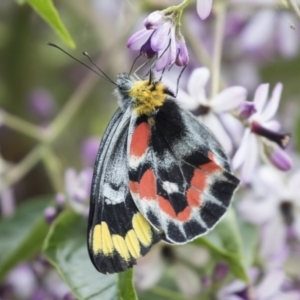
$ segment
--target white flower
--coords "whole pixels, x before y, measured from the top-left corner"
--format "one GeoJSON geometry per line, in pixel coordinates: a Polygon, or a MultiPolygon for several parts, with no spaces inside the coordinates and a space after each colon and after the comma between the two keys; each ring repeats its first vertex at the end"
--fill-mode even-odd
{"type": "Polygon", "coordinates": [[[287,239],[292,234],[300,241],[300,198],[299,194],[300,178],[300,170],[287,177],[286,174],[278,171],[273,167],[264,165],[258,170],[252,184],[254,193],[252,193],[239,203],[238,210],[245,220],[257,225],[261,226],[262,230],[261,232],[262,236],[260,246],[260,253],[265,263],[270,267],[276,267],[282,263],[286,257],[285,249],[287,245],[287,239]]]}
{"type": "Polygon", "coordinates": [[[285,134],[281,134],[277,132],[281,125],[276,121],[272,119],[278,109],[282,90],[282,84],[278,83],[275,87],[269,102],[268,100],[269,84],[261,84],[257,89],[254,97],[253,106],[255,112],[249,116],[248,122],[249,126],[245,131],[239,148],[235,154],[232,162],[234,170],[241,167],[241,177],[244,182],[249,182],[251,179],[258,161],[259,152],[264,153],[273,165],[282,170],[287,170],[291,168],[291,161],[285,152],[280,147],[284,148],[289,140],[289,135],[285,134]],[[258,137],[264,137],[264,144],[262,146],[258,137]],[[265,148],[260,149],[261,146],[265,148]]]}
{"type": "Polygon", "coordinates": [[[191,268],[187,265],[191,265],[195,267],[199,267],[203,266],[208,262],[209,254],[207,250],[197,246],[191,245],[171,246],[164,243],[159,243],[152,248],[150,252],[146,256],[139,259],[134,274],[136,287],[140,290],[146,290],[151,288],[159,281],[163,274],[165,268],[169,266],[174,276],[174,279],[179,289],[184,295],[193,297],[200,293],[201,287],[201,283],[199,275],[191,268]]]}
{"type": "Polygon", "coordinates": [[[238,108],[246,99],[247,90],[240,86],[235,86],[227,88],[211,99],[207,99],[205,88],[210,76],[210,71],[206,68],[199,68],[194,70],[190,77],[188,84],[188,91],[189,95],[181,91],[179,91],[177,98],[179,105],[183,108],[192,111],[197,116],[200,121],[210,128],[229,155],[233,149],[233,143],[238,136],[242,128],[241,123],[230,114],[228,112],[238,108]]]}

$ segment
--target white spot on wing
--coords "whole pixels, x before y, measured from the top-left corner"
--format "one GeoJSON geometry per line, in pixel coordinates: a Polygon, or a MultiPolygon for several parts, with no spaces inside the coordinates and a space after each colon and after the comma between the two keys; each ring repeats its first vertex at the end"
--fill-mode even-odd
{"type": "Polygon", "coordinates": [[[163,186],[162,186],[165,191],[169,194],[171,194],[179,191],[178,185],[175,183],[167,181],[164,181],[163,184],[163,186]]]}
{"type": "Polygon", "coordinates": [[[139,157],[137,156],[130,155],[129,160],[129,167],[133,169],[136,169],[139,165],[145,158],[146,154],[143,154],[143,155],[139,157]]]}
{"type": "Polygon", "coordinates": [[[122,186],[117,190],[113,189],[110,185],[109,183],[105,183],[103,187],[103,195],[106,204],[111,205],[117,204],[123,202],[125,199],[126,192],[124,186],[122,186]]]}

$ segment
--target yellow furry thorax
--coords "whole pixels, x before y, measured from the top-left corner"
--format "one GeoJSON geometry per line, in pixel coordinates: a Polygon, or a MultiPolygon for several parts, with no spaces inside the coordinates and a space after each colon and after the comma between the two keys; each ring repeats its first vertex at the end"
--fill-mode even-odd
{"type": "Polygon", "coordinates": [[[160,82],[155,82],[149,83],[149,80],[142,81],[135,81],[128,95],[133,99],[132,103],[134,111],[139,115],[150,115],[158,108],[162,106],[168,95],[165,91],[167,87],[160,82]]]}

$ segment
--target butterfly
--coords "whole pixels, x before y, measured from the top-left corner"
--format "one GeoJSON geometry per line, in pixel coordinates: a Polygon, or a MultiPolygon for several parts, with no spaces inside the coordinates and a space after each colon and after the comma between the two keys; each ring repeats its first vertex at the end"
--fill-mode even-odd
{"type": "Polygon", "coordinates": [[[110,121],[101,141],[94,168],[91,193],[87,243],[90,258],[97,270],[103,274],[121,272],[132,267],[138,258],[145,255],[155,243],[161,240],[173,244],[184,244],[206,233],[215,226],[230,205],[232,197],[239,183],[238,179],[232,174],[229,161],[221,146],[209,129],[202,124],[190,113],[180,108],[172,91],[160,81],[156,81],[151,71],[147,80],[124,73],[117,75],[116,93],[118,97],[119,107],[110,121]]]}

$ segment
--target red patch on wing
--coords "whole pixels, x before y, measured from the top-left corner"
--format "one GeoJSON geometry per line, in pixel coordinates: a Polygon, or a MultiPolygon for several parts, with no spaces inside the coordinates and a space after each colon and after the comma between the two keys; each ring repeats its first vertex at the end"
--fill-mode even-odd
{"type": "Polygon", "coordinates": [[[159,205],[160,209],[171,217],[171,218],[176,219],[176,214],[174,210],[174,209],[169,201],[164,198],[160,196],[158,196],[159,205]]]}
{"type": "Polygon", "coordinates": [[[139,186],[138,182],[130,181],[129,182],[129,188],[131,192],[131,193],[138,194],[139,192],[139,186]]]}
{"type": "Polygon", "coordinates": [[[214,173],[219,171],[223,169],[218,165],[214,162],[212,161],[206,164],[198,166],[202,169],[200,170],[202,170],[208,173],[214,173]]]}
{"type": "Polygon", "coordinates": [[[143,122],[136,127],[133,133],[130,148],[130,155],[132,156],[141,157],[144,153],[145,155],[148,146],[150,137],[151,131],[149,124],[145,122],[143,122]]]}
{"type": "Polygon", "coordinates": [[[187,221],[190,217],[192,212],[192,210],[188,205],[183,211],[179,212],[176,216],[176,213],[170,202],[166,199],[160,196],[158,196],[159,206],[161,210],[165,213],[171,218],[175,220],[176,219],[182,222],[183,222],[187,221]]]}
{"type": "MultiPolygon", "coordinates": [[[[201,191],[205,191],[204,190],[206,186],[206,181],[207,175],[205,173],[198,169],[195,169],[194,172],[190,185],[201,191]]],[[[202,164],[201,167],[202,169],[202,164]]]]}
{"type": "Polygon", "coordinates": [[[141,199],[150,199],[148,200],[156,199],[157,195],[156,186],[156,181],[154,172],[150,169],[148,169],[143,175],[140,181],[139,186],[139,194],[141,199]]]}
{"type": "Polygon", "coordinates": [[[194,207],[200,207],[202,203],[201,194],[199,191],[192,187],[190,188],[189,188],[186,194],[187,201],[189,205],[189,206],[194,207]]]}
{"type": "Polygon", "coordinates": [[[184,210],[177,214],[177,219],[182,222],[184,222],[188,220],[189,220],[190,216],[191,216],[192,210],[188,205],[184,210]]]}
{"type": "Polygon", "coordinates": [[[209,173],[214,173],[223,169],[217,164],[214,154],[212,152],[208,152],[208,157],[212,161],[206,164],[198,166],[203,170],[209,173]]]}

